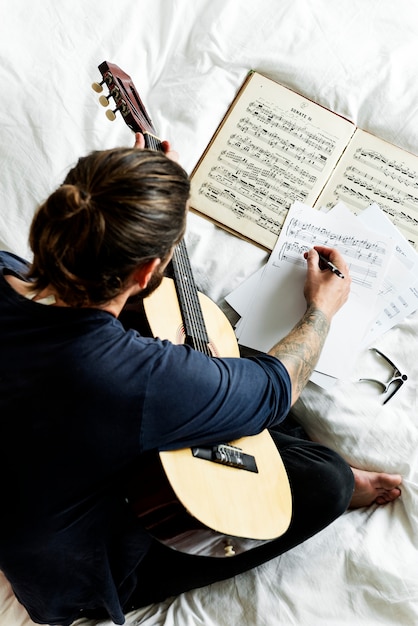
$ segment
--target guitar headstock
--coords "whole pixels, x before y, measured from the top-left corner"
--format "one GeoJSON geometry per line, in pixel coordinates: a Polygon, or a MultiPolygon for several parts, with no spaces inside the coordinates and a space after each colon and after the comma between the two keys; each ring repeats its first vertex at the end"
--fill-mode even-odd
{"type": "Polygon", "coordinates": [[[130,76],[124,72],[121,68],[114,64],[104,61],[98,67],[103,79],[100,83],[96,82],[92,84],[92,89],[98,93],[103,92],[103,84],[106,84],[109,92],[108,96],[104,95],[100,95],[99,102],[106,107],[110,104],[109,98],[112,97],[115,104],[115,110],[108,109],[106,113],[107,118],[112,121],[116,118],[116,111],[119,111],[128,127],[135,132],[141,132],[145,138],[146,146],[155,149],[160,149],[156,142],[161,143],[156,134],[151,120],[130,76]]]}

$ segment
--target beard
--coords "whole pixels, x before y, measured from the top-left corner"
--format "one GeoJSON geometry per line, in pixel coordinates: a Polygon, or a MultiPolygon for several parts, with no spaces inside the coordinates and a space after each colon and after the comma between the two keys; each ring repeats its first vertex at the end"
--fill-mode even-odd
{"type": "Polygon", "coordinates": [[[131,297],[127,300],[127,304],[135,305],[141,303],[144,299],[150,295],[160,286],[162,281],[165,276],[165,264],[163,268],[157,267],[154,271],[146,287],[139,293],[131,297]]]}

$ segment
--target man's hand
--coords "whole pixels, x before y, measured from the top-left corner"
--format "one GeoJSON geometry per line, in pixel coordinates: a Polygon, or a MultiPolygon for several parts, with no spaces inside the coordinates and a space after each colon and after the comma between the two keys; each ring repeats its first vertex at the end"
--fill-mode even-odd
{"type": "Polygon", "coordinates": [[[342,255],[335,249],[322,246],[316,246],[304,255],[307,261],[307,275],[304,288],[304,295],[308,306],[313,305],[322,311],[330,321],[335,314],[343,305],[347,300],[349,295],[351,284],[351,280],[348,267],[342,255]],[[326,268],[321,270],[320,254],[333,263],[341,272],[344,278],[341,278],[326,268]]]}
{"type": "Polygon", "coordinates": [[[304,294],[307,305],[307,310],[301,319],[291,331],[268,352],[282,361],[288,372],[292,383],[292,397],[291,401],[292,406],[308,382],[318,360],[330,328],[331,321],[336,312],[341,308],[348,298],[351,284],[348,267],[340,253],[335,249],[317,246],[304,255],[307,260],[307,275],[304,287],[304,294]],[[328,269],[320,269],[318,252],[332,262],[343,274],[344,278],[339,277],[328,269]]]}
{"type": "MultiPolygon", "coordinates": [[[[167,157],[174,161],[179,162],[179,156],[177,152],[172,150],[170,145],[168,141],[162,141],[161,143],[163,150],[167,157]]],[[[138,131],[135,135],[135,139],[134,148],[143,149],[145,148],[145,140],[143,134],[138,131]]]]}

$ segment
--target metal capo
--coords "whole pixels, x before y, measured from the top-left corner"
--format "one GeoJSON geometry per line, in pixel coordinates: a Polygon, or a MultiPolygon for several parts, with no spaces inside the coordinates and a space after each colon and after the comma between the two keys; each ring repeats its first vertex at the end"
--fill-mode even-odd
{"type": "Polygon", "coordinates": [[[383,387],[383,394],[386,394],[392,384],[396,385],[383,402],[385,405],[395,394],[407,380],[408,378],[406,374],[402,374],[397,366],[385,355],[381,351],[373,347],[369,349],[372,350],[383,358],[393,369],[393,373],[391,378],[387,382],[383,382],[376,379],[368,378],[363,378],[359,379],[359,382],[365,381],[369,382],[373,382],[383,387]]]}

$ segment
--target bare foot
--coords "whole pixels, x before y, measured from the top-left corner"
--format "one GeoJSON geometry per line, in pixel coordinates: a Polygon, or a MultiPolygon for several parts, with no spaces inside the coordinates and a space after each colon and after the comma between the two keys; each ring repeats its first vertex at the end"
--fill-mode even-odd
{"type": "Polygon", "coordinates": [[[355,484],[352,498],[349,508],[358,508],[370,505],[374,503],[379,504],[385,504],[394,500],[401,495],[400,485],[402,480],[400,475],[374,472],[362,470],[355,468],[351,468],[354,474],[355,484]]]}

